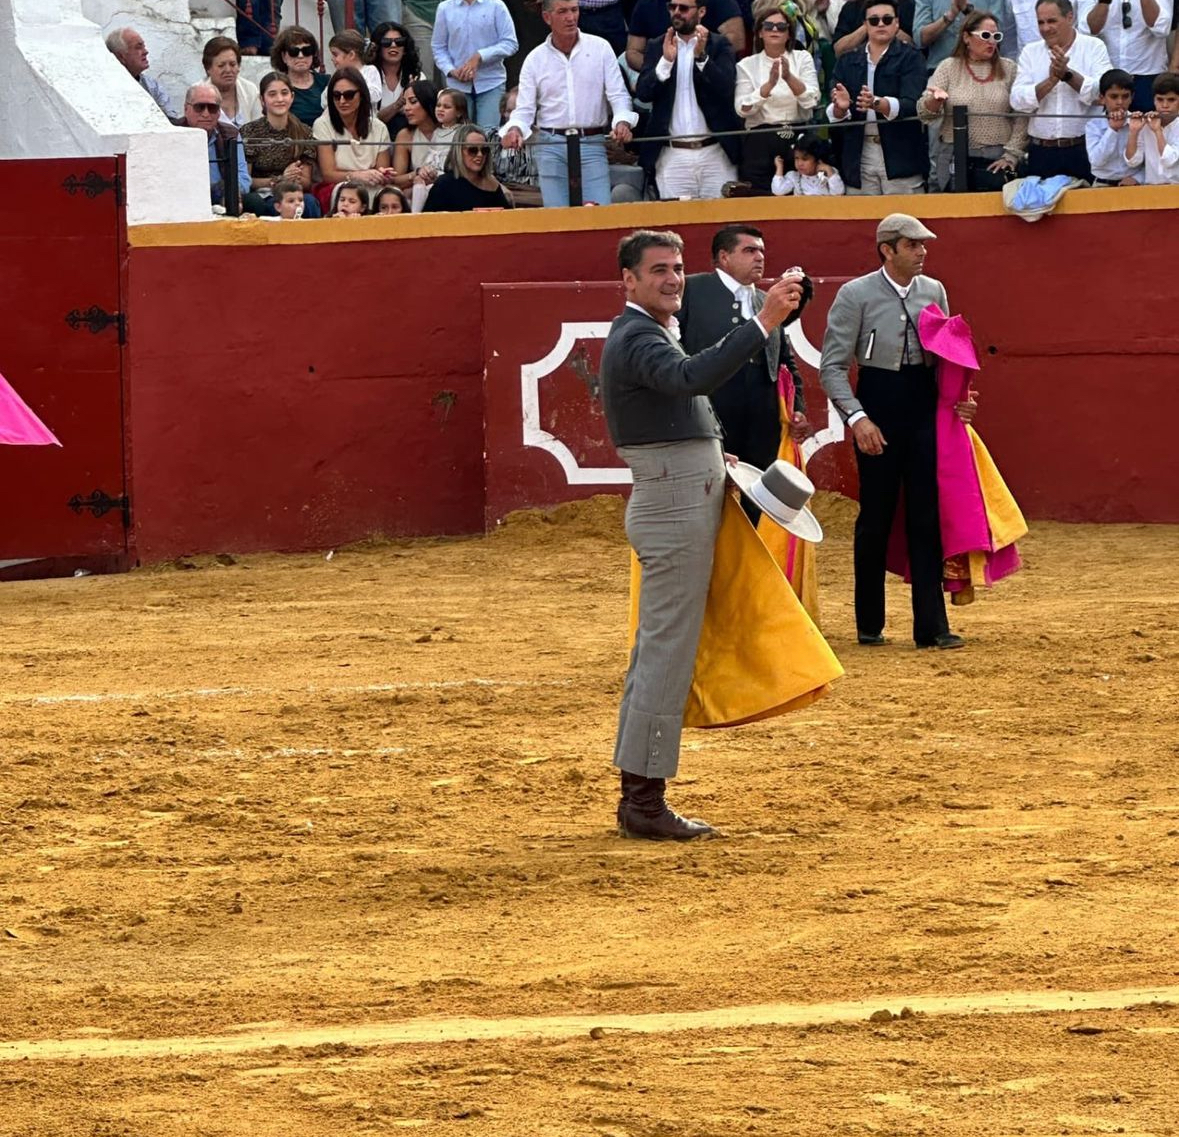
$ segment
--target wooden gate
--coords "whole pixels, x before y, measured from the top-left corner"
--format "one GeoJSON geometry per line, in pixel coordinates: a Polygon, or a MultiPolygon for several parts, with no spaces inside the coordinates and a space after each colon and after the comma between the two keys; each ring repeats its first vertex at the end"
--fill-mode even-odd
{"type": "Polygon", "coordinates": [[[127,330],[122,301],[125,254],[122,159],[6,160],[0,167],[7,203],[0,216],[0,309],[4,314],[0,343],[0,372],[61,441],[62,447],[0,446],[0,477],[5,505],[0,510],[0,567],[31,559],[126,558],[129,515],[124,456],[123,353],[127,330]]]}

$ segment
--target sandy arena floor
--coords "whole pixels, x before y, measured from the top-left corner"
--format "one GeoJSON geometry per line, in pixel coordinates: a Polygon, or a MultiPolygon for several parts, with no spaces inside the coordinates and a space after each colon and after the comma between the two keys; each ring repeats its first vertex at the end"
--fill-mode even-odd
{"type": "Polygon", "coordinates": [[[213,557],[125,576],[0,584],[0,1133],[36,1137],[269,1136],[392,1133],[638,1137],[762,1134],[1171,1134],[1179,1132],[1179,731],[1174,528],[1037,526],[1024,545],[1027,570],[951,618],[971,643],[962,653],[916,653],[906,639],[907,594],[891,596],[893,645],[875,651],[853,645],[847,502],[824,502],[831,537],[821,550],[825,630],[848,671],[828,698],[794,716],[730,732],[690,733],[674,803],[723,827],[727,839],[684,847],[623,842],[611,831],[616,781],[607,761],[623,672],[627,563],[619,501],[600,499],[544,517],[524,514],[492,538],[375,545],[304,557],[213,557]]]}

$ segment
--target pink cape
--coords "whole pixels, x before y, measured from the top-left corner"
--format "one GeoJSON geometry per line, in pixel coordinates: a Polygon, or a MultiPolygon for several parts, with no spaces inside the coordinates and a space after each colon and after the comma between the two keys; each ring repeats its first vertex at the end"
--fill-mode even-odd
{"type": "Polygon", "coordinates": [[[0,444],[23,445],[62,445],[59,441],[24,402],[2,375],[0,375],[0,444]]]}
{"type": "MultiPolygon", "coordinates": [[[[954,405],[967,400],[973,374],[980,367],[969,326],[961,316],[948,316],[934,303],[919,313],[918,330],[923,346],[938,358],[937,377],[938,401],[935,413],[939,515],[944,563],[973,554],[982,554],[982,579],[976,582],[988,586],[1019,569],[1021,563],[1015,543],[996,543],[988,513],[987,487],[981,478],[975,447],[985,451],[979,438],[959,419],[954,405]]],[[[891,534],[888,557],[888,568],[908,580],[910,576],[902,510],[898,509],[891,534]]],[[[972,585],[969,575],[962,579],[947,572],[943,585],[947,591],[956,592],[972,585]]],[[[1008,492],[999,480],[1002,493],[1008,492]]]]}

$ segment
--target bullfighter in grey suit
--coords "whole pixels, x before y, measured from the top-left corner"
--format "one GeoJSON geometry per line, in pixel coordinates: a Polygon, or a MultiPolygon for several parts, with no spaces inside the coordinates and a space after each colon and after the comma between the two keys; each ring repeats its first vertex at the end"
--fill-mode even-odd
{"type": "Polygon", "coordinates": [[[689,357],[672,330],[684,288],[682,241],[676,233],[638,230],[619,243],[619,264],[628,304],[614,321],[604,346],[600,371],[603,407],[611,439],[632,472],[634,484],[626,514],[626,533],[641,565],[638,629],[623,690],[614,760],[621,773],[621,797],[616,818],[622,835],[636,838],[687,840],[714,834],[707,823],[680,818],[665,802],[665,781],[677,773],[683,715],[694,668],[726,486],[720,426],[707,397],[743,366],[801,300],[801,285],[785,278],[770,288],[758,317],[737,324],[719,343],[689,357]]]}
{"type": "MultiPolygon", "coordinates": [[[[829,312],[820,370],[822,386],[853,434],[860,481],[860,505],[854,540],[855,612],[859,643],[869,646],[884,644],[886,552],[899,498],[903,489],[906,533],[912,581],[913,637],[917,647],[958,648],[964,640],[949,631],[942,588],[942,554],[938,508],[935,418],[937,391],[934,369],[919,340],[917,323],[921,310],[933,302],[948,312],[947,292],[941,283],[922,274],[926,252],[924,242],[936,236],[918,220],[906,214],[891,214],[879,223],[875,237],[882,268],[842,285],[829,312]],[[853,362],[858,366],[857,388],[853,395],[848,373],[853,362]]],[[[972,415],[973,402],[959,405],[959,413],[967,422],[972,415]]]]}
{"type": "MultiPolygon", "coordinates": [[[[779,329],[758,347],[734,377],[712,395],[712,404],[723,426],[725,450],[762,470],[777,460],[781,439],[777,382],[780,363],[788,367],[794,387],[794,420],[790,432],[799,443],[813,432],[807,423],[801,377],[784,330],[779,329]]],[[[738,223],[718,230],[712,239],[713,272],[694,274],[686,279],[679,319],[682,346],[691,354],[720,341],[734,327],[760,312],[765,294],[755,287],[765,274],[765,243],[760,229],[738,223]]],[[[755,523],[761,512],[746,498],[742,503],[755,523]]],[[[787,324],[803,311],[810,285],[799,273],[804,289],[803,303],[787,324]]]]}

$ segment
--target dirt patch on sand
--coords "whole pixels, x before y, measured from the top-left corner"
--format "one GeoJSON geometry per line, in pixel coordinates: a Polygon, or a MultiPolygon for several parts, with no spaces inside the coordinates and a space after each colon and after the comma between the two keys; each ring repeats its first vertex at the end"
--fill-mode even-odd
{"type": "MultiPolygon", "coordinates": [[[[950,618],[971,644],[957,653],[916,653],[907,641],[905,589],[890,593],[892,645],[861,650],[851,636],[849,507],[820,500],[824,626],[848,673],[828,698],[794,716],[733,731],[690,733],[673,801],[723,827],[726,840],[685,847],[623,843],[610,830],[615,780],[607,762],[625,661],[627,559],[618,500],[596,499],[541,516],[513,516],[492,539],[385,544],[301,557],[202,558],[195,569],[0,585],[0,762],[0,1030],[6,1039],[220,1035],[260,1024],[346,1027],[436,1015],[499,1016],[687,1012],[740,1004],[1175,985],[1178,943],[1172,914],[1179,875],[1179,635],[1173,617],[1175,528],[1036,526],[1025,544],[1027,570],[950,618]]],[[[863,1133],[1174,1132],[1175,1010],[1086,1013],[1100,1033],[1073,1034],[1070,1014],[746,1029],[544,1042],[513,1041],[245,1055],[0,1065],[4,1133],[180,1135],[463,1130],[466,1134],[863,1133]]]]}

